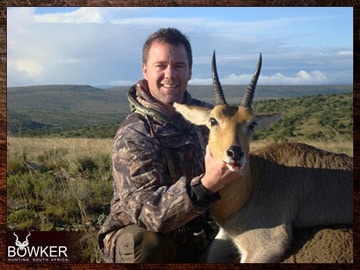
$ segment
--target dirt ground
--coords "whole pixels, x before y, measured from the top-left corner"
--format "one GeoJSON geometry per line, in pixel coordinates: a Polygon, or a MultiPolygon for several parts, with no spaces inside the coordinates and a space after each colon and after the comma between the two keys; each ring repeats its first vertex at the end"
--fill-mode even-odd
{"type": "Polygon", "coordinates": [[[347,226],[335,226],[331,227],[317,227],[294,231],[294,238],[290,250],[285,254],[283,262],[286,263],[353,263],[353,231],[351,227],[347,226]]]}

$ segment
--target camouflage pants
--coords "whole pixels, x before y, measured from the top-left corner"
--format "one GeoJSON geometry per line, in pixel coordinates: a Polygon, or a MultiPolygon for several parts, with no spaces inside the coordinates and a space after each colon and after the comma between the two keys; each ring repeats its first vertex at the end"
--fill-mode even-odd
{"type": "Polygon", "coordinates": [[[177,232],[175,238],[177,239],[181,238],[181,241],[174,241],[173,235],[169,235],[151,232],[135,225],[130,225],[122,229],[117,238],[115,248],[115,262],[119,263],[198,263],[210,241],[206,240],[207,238],[204,233],[199,233],[195,235],[191,235],[186,232],[177,232]]]}

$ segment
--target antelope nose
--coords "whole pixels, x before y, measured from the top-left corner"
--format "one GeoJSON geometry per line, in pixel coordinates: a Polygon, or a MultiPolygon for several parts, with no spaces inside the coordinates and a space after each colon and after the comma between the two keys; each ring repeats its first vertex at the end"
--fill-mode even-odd
{"type": "Polygon", "coordinates": [[[233,159],[234,160],[240,160],[244,155],[244,154],[241,147],[240,146],[236,146],[234,145],[227,149],[227,155],[233,159]]]}

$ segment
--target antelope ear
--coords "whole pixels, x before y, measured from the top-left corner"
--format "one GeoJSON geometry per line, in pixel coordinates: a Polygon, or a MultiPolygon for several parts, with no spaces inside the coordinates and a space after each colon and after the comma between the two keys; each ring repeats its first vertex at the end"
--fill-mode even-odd
{"type": "Polygon", "coordinates": [[[196,125],[206,125],[208,121],[210,113],[211,110],[207,108],[196,106],[188,106],[190,105],[181,104],[174,102],[173,106],[177,112],[181,114],[185,119],[192,123],[196,125]]]}
{"type": "Polygon", "coordinates": [[[257,130],[262,130],[268,127],[272,124],[282,119],[282,113],[265,113],[263,114],[256,114],[253,120],[253,123],[255,123],[254,127],[254,131],[257,130]]]}

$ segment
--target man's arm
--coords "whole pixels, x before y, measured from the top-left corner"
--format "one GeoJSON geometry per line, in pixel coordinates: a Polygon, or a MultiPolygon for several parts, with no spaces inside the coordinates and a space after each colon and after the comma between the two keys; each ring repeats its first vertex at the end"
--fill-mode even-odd
{"type": "Polygon", "coordinates": [[[112,156],[113,165],[114,187],[114,197],[110,214],[113,219],[120,219],[125,223],[133,223],[153,231],[169,232],[187,223],[207,210],[210,205],[196,205],[189,195],[189,186],[191,181],[195,181],[197,179],[187,179],[183,176],[173,184],[167,171],[167,165],[165,156],[158,141],[150,136],[146,129],[135,129],[130,126],[125,127],[118,132],[115,138],[112,156]]]}

